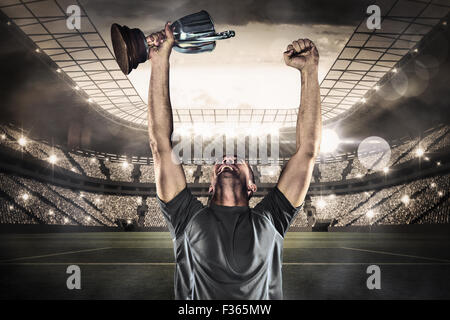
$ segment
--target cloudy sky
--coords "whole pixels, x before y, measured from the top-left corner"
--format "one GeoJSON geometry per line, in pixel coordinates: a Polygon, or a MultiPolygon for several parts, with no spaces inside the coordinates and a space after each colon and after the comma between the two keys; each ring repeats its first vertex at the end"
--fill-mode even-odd
{"type": "MultiPolygon", "coordinates": [[[[139,28],[147,34],[161,29],[167,20],[174,21],[181,17],[204,9],[209,12],[215,23],[216,31],[233,30],[237,33],[234,38],[217,42],[214,52],[195,55],[189,55],[173,52],[171,58],[171,94],[172,104],[174,108],[195,107],[235,107],[240,108],[263,107],[298,107],[300,81],[298,72],[284,65],[282,53],[290,42],[299,38],[309,38],[315,42],[320,52],[320,79],[323,78],[364,14],[367,7],[371,2],[366,0],[348,0],[344,1],[326,0],[259,0],[232,0],[228,1],[202,0],[127,1],[119,0],[80,0],[82,4],[104,38],[109,42],[109,28],[113,22],[139,28]]],[[[147,101],[150,65],[147,61],[128,76],[144,100],[147,101]]]]}

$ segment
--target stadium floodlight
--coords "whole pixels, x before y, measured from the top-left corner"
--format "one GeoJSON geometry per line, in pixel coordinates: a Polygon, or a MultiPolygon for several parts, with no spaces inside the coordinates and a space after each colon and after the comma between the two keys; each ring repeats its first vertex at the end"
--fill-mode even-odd
{"type": "Polygon", "coordinates": [[[192,127],[184,125],[186,126],[181,126],[175,130],[177,134],[183,137],[189,137],[191,134],[191,128],[192,127]]]}
{"type": "Polygon", "coordinates": [[[13,210],[14,208],[13,204],[12,206],[11,204],[9,207],[10,210],[13,210]]]}
{"type": "Polygon", "coordinates": [[[442,191],[438,191],[438,196],[441,197],[443,196],[443,192],[442,191]]]}
{"type": "Polygon", "coordinates": [[[2,140],[5,140],[6,139],[6,135],[4,134],[2,134],[1,137],[2,140]]]}
{"type": "Polygon", "coordinates": [[[227,123],[223,128],[224,134],[225,134],[227,138],[235,138],[237,135],[238,137],[238,129],[235,124],[231,123],[227,123]]]}
{"type": "Polygon", "coordinates": [[[375,213],[373,210],[368,210],[366,214],[366,216],[370,219],[374,217],[375,213]]]}
{"type": "Polygon", "coordinates": [[[52,154],[48,159],[48,160],[51,164],[55,164],[56,163],[58,159],[56,155],[52,154]]]}
{"type": "Polygon", "coordinates": [[[278,174],[279,168],[278,166],[273,165],[266,167],[266,169],[265,174],[269,176],[274,176],[278,174]]]}
{"type": "Polygon", "coordinates": [[[261,126],[256,124],[251,124],[246,130],[245,134],[249,137],[256,137],[260,135],[261,135],[261,126]]]}
{"type": "Polygon", "coordinates": [[[57,73],[61,73],[62,71],[59,67],[56,71],[57,73]]]}
{"type": "Polygon", "coordinates": [[[426,161],[429,161],[431,159],[428,157],[424,157],[425,162],[426,161]]]}
{"type": "Polygon", "coordinates": [[[25,194],[22,194],[22,198],[25,202],[26,201],[29,199],[29,195],[27,193],[23,193],[25,194]]]}
{"type": "Polygon", "coordinates": [[[69,219],[68,221],[68,218],[64,218],[64,223],[68,223],[69,219]]]}
{"type": "Polygon", "coordinates": [[[192,130],[193,134],[197,136],[198,135],[202,135],[203,137],[206,133],[205,131],[204,133],[205,125],[203,123],[199,123],[199,124],[194,125],[192,130]]]}
{"type": "Polygon", "coordinates": [[[132,223],[130,219],[128,219],[127,222],[128,226],[129,225],[132,223]]]}
{"type": "Polygon", "coordinates": [[[269,134],[271,135],[278,136],[279,134],[279,130],[280,130],[279,126],[273,125],[269,127],[269,134]]]}
{"type": "Polygon", "coordinates": [[[424,150],[421,148],[417,148],[415,152],[416,156],[418,157],[422,157],[424,154],[424,150]]]}
{"type": "Polygon", "coordinates": [[[18,141],[19,145],[23,147],[27,144],[27,141],[25,137],[20,137],[18,141]]]}
{"type": "Polygon", "coordinates": [[[93,99],[92,98],[88,98],[87,101],[88,103],[92,103],[93,101],[93,99]]]}
{"type": "Polygon", "coordinates": [[[336,150],[340,142],[340,138],[339,137],[335,131],[330,129],[325,129],[322,134],[322,139],[320,148],[320,152],[323,153],[331,153],[336,150]]]}
{"type": "MultiPolygon", "coordinates": [[[[199,123],[192,127],[192,131],[194,134],[195,135],[199,135],[206,139],[207,139],[211,138],[214,134],[215,131],[214,126],[210,125],[212,124],[203,123],[199,123]]],[[[188,132],[190,131],[188,130],[187,130],[188,132]]]]}
{"type": "Polygon", "coordinates": [[[321,199],[318,200],[317,205],[319,209],[323,209],[326,205],[326,201],[325,200],[321,198],[321,199]]]}
{"type": "Polygon", "coordinates": [[[432,182],[430,185],[431,188],[435,188],[436,187],[436,183],[432,182]]]}
{"type": "Polygon", "coordinates": [[[437,162],[436,163],[437,166],[441,166],[441,162],[439,161],[437,162]]]}
{"type": "Polygon", "coordinates": [[[384,167],[383,170],[383,171],[386,175],[388,173],[390,169],[388,167],[384,167]]]}
{"type": "Polygon", "coordinates": [[[36,53],[40,53],[40,49],[38,48],[36,48],[35,51],[36,53]]]}
{"type": "Polygon", "coordinates": [[[410,201],[410,197],[409,196],[405,194],[405,196],[404,194],[401,198],[401,202],[405,205],[408,205],[410,201]]]}

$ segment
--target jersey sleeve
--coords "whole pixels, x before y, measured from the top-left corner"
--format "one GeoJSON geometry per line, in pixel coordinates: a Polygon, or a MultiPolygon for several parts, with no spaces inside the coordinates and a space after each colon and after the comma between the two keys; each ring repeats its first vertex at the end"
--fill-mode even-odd
{"type": "Polygon", "coordinates": [[[204,208],[204,206],[196,197],[192,195],[191,191],[186,187],[177,195],[171,200],[167,203],[163,201],[157,196],[156,197],[164,217],[165,217],[169,230],[171,234],[174,239],[178,237],[185,229],[193,215],[197,212],[204,208]]]}
{"type": "Polygon", "coordinates": [[[294,207],[279,189],[276,187],[270,191],[255,207],[254,209],[262,214],[268,218],[272,223],[277,231],[284,237],[290,225],[299,212],[303,206],[303,202],[299,207],[294,207]]]}

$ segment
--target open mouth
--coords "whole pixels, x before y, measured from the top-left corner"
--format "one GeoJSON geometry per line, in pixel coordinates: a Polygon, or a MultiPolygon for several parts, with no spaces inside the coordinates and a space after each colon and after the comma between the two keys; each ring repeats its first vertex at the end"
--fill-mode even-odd
{"type": "Polygon", "coordinates": [[[219,169],[217,173],[218,175],[224,172],[236,172],[236,170],[233,166],[229,165],[225,165],[227,164],[223,165],[219,168],[219,169]]]}

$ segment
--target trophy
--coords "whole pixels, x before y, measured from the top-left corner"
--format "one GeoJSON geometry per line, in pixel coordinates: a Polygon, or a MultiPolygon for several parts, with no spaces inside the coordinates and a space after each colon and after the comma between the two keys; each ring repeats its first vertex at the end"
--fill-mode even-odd
{"type": "MultiPolygon", "coordinates": [[[[215,40],[227,39],[235,35],[234,31],[227,31],[216,33],[213,22],[207,11],[201,11],[181,18],[172,23],[173,32],[175,41],[173,49],[178,52],[191,54],[212,51],[215,47],[215,40]]],[[[111,27],[111,37],[116,60],[123,73],[127,75],[140,64],[148,60],[149,52],[150,48],[157,46],[149,35],[146,37],[142,31],[136,28],[133,29],[113,23],[111,27]]]]}

